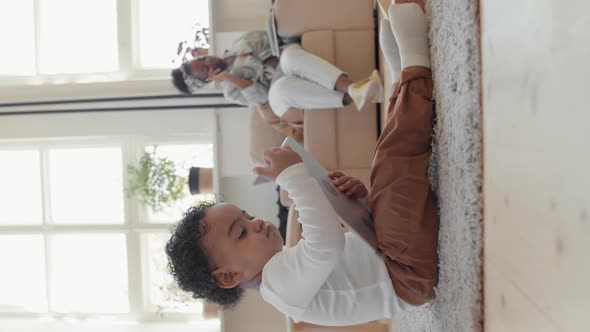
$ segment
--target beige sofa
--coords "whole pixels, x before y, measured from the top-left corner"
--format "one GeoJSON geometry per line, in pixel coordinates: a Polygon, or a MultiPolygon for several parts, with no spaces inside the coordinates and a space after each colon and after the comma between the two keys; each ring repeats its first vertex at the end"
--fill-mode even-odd
{"type": "MultiPolygon", "coordinates": [[[[301,36],[303,48],[327,60],[348,73],[353,80],[358,80],[368,76],[375,67],[375,29],[373,0],[276,0],[275,7],[278,34],[282,37],[301,36]]],[[[354,105],[342,108],[326,110],[304,110],[303,115],[303,133],[305,149],[316,158],[328,169],[339,169],[368,183],[369,171],[372,159],[373,150],[377,137],[376,109],[360,113],[355,110],[354,105]]],[[[269,147],[279,145],[285,137],[265,124],[258,112],[251,108],[250,137],[250,154],[253,162],[262,163],[263,150],[269,147]]]]}
{"type": "MultiPolygon", "coordinates": [[[[374,0],[276,0],[274,4],[278,33],[281,38],[300,37],[303,48],[334,64],[349,74],[352,80],[357,80],[367,77],[376,66],[375,57],[375,33],[374,0]]],[[[303,122],[303,142],[305,149],[329,170],[341,170],[368,183],[373,151],[378,134],[376,106],[365,112],[357,112],[354,106],[350,106],[336,109],[302,110],[301,122],[303,122]]],[[[267,124],[253,106],[250,110],[250,156],[253,162],[262,165],[264,149],[282,144],[285,137],[267,124]]],[[[282,191],[282,203],[290,207],[291,202],[282,191]]]]}

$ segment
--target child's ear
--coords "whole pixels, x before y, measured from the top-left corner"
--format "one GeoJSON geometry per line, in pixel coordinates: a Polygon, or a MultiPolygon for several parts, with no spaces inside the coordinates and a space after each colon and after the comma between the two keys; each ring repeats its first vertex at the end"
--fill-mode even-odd
{"type": "Polygon", "coordinates": [[[219,287],[229,289],[233,288],[239,285],[242,280],[243,276],[243,272],[238,272],[224,268],[220,268],[212,272],[212,274],[216,280],[219,287]]]}

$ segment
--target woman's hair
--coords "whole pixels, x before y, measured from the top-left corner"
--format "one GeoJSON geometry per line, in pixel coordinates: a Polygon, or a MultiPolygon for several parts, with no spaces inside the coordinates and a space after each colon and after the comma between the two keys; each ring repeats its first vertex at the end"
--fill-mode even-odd
{"type": "Polygon", "coordinates": [[[172,230],[172,235],[165,247],[165,251],[168,257],[168,268],[182,290],[193,293],[193,298],[202,298],[219,305],[223,309],[228,309],[237,304],[243,295],[244,289],[238,286],[230,289],[220,288],[212,274],[210,261],[201,245],[201,241],[207,230],[206,224],[203,219],[208,208],[218,204],[219,199],[217,198],[212,201],[205,201],[188,209],[181,220],[172,230]]]}
{"type": "Polygon", "coordinates": [[[175,87],[181,92],[186,94],[190,94],[191,93],[184,79],[183,73],[179,68],[172,70],[171,74],[172,76],[172,81],[175,87]]]}

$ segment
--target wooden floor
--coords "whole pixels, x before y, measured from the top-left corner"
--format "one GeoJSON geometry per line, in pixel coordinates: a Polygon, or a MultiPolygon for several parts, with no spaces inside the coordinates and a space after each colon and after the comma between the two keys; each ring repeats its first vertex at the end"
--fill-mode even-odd
{"type": "Polygon", "coordinates": [[[484,251],[485,331],[590,331],[590,101],[590,2],[579,0],[562,2],[546,0],[481,0],[484,146],[485,247],[484,251]]]}

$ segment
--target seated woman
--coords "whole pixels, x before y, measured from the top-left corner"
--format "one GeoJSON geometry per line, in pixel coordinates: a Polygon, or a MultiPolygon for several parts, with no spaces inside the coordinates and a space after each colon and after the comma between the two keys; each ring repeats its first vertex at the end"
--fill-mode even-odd
{"type": "Polygon", "coordinates": [[[210,82],[215,82],[223,91],[225,97],[232,102],[243,105],[268,105],[276,115],[288,121],[293,117],[294,111],[290,113],[290,109],[316,109],[342,107],[354,102],[358,110],[362,111],[367,105],[379,101],[383,92],[378,73],[374,72],[369,78],[354,84],[347,74],[321,58],[302,49],[299,44],[290,44],[283,47],[279,58],[272,55],[267,34],[262,31],[250,31],[239,37],[222,57],[212,56],[202,56],[185,63],[178,68],[172,71],[173,82],[177,89],[185,93],[192,93],[210,82]]]}

